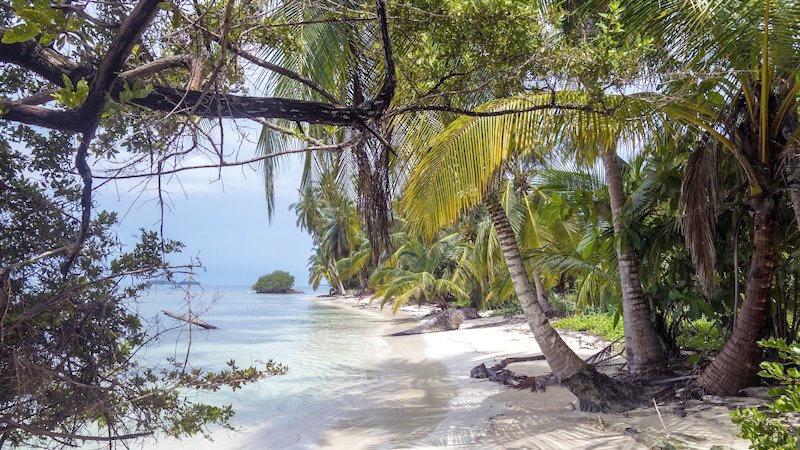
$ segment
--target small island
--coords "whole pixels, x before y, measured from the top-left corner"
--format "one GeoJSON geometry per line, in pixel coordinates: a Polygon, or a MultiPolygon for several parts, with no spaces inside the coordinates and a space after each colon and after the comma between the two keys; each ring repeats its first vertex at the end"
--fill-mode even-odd
{"type": "Polygon", "coordinates": [[[280,293],[285,294],[302,293],[302,291],[294,290],[293,288],[295,279],[294,276],[287,272],[279,270],[276,270],[271,273],[261,276],[251,288],[258,293],[264,293],[273,294],[280,293]]]}

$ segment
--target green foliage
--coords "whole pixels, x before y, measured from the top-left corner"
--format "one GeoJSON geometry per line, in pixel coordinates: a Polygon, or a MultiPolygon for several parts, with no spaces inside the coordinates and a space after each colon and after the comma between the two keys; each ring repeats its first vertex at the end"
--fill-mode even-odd
{"type": "Polygon", "coordinates": [[[119,94],[119,102],[123,104],[127,103],[133,100],[147,97],[152,92],[153,88],[153,84],[143,84],[137,81],[132,86],[127,83],[124,84],[124,89],[119,94]]]}
{"type": "Polygon", "coordinates": [[[79,80],[75,86],[66,74],[62,76],[64,87],[52,95],[53,98],[61,104],[69,108],[76,108],[83,104],[87,97],[89,92],[87,80],[83,79],[79,80]]]}
{"type": "Polygon", "coordinates": [[[720,350],[724,343],[724,337],[721,332],[719,322],[714,321],[704,317],[696,320],[686,322],[682,327],[678,336],[677,342],[680,348],[702,352],[714,352],[720,350]]]}
{"type": "Polygon", "coordinates": [[[72,435],[163,434],[182,436],[206,432],[209,426],[230,427],[232,408],[196,402],[196,392],[238,387],[286,370],[271,362],[260,368],[231,366],[221,371],[187,370],[184,361],[174,361],[167,367],[137,357],[144,345],[160,335],[158,326],[135,313],[137,297],[152,279],[169,277],[174,269],[164,260],[182,249],[181,243],[164,239],[157,233],[142,230],[137,243],[128,249],[121,247],[112,229],[117,225],[117,214],[94,210],[89,235],[67,276],[60,273],[65,251],[74,243],[80,216],[81,186],[78,175],[72,175],[72,148],[69,137],[60,133],[41,134],[28,127],[0,128],[0,249],[0,302],[3,306],[0,325],[0,378],[14,383],[0,383],[0,409],[3,413],[5,443],[14,447],[74,447],[86,442],[72,435]],[[54,431],[65,436],[57,443],[43,438],[54,431]],[[9,141],[22,142],[24,151],[11,149],[9,141]]]}
{"type": "Polygon", "coordinates": [[[732,412],[733,422],[741,426],[742,431],[741,436],[751,441],[750,448],[758,450],[795,450],[800,448],[798,421],[800,417],[800,350],[800,342],[788,344],[783,340],[772,338],[758,342],[763,347],[775,350],[783,362],[765,361],[760,364],[759,376],[779,383],[779,387],[770,390],[770,394],[779,397],[761,409],[757,408],[739,409],[732,412]]]}
{"type": "Polygon", "coordinates": [[[44,45],[50,45],[57,39],[60,43],[64,42],[62,32],[77,31],[84,20],[80,16],[73,14],[69,15],[58,9],[52,7],[50,2],[43,0],[34,0],[30,2],[26,0],[12,0],[12,5],[16,14],[22,21],[7,29],[2,35],[2,43],[9,44],[27,41],[39,36],[39,42],[44,45]]]}
{"type": "Polygon", "coordinates": [[[623,325],[616,320],[614,314],[600,313],[596,314],[581,314],[552,321],[553,328],[574,331],[584,331],[608,341],[612,342],[624,338],[624,332],[623,325]]]}
{"type": "Polygon", "coordinates": [[[394,312],[401,306],[410,302],[422,303],[427,302],[435,303],[445,310],[452,301],[466,300],[467,295],[461,287],[452,280],[453,271],[457,265],[457,258],[460,253],[461,237],[457,234],[449,234],[429,245],[416,238],[410,238],[389,258],[374,273],[370,280],[370,284],[375,290],[374,298],[381,298],[381,307],[391,300],[394,312]]]}
{"type": "Polygon", "coordinates": [[[294,276],[287,272],[279,270],[277,270],[268,274],[261,276],[252,287],[252,289],[259,293],[278,293],[290,291],[293,287],[295,279],[294,276]]]}

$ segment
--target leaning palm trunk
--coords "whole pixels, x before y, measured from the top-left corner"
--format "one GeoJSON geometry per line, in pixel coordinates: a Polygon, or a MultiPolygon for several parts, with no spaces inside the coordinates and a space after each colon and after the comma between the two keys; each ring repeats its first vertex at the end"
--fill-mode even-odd
{"type": "Polygon", "coordinates": [[[346,293],[345,289],[335,263],[336,262],[330,262],[329,267],[331,274],[336,281],[337,285],[338,295],[345,295],[346,293]]]}
{"type": "Polygon", "coordinates": [[[535,296],[526,272],[516,238],[505,212],[499,202],[493,198],[488,198],[487,204],[516,293],[531,330],[554,374],[579,400],[581,409],[587,411],[620,411],[630,409],[638,404],[638,395],[625,385],[598,372],[578,356],[564,341],[550,324],[544,311],[535,296]]]}
{"type": "Polygon", "coordinates": [[[732,334],[721,351],[703,373],[699,382],[708,391],[723,395],[734,394],[751,383],[758,369],[762,353],[757,343],[765,325],[768,316],[773,273],[776,258],[774,241],[775,209],[775,199],[771,197],[763,197],[758,199],[754,209],[754,242],[747,282],[746,297],[732,334]]]}
{"type": "Polygon", "coordinates": [[[646,376],[666,371],[667,363],[664,350],[652,324],[649,307],[645,299],[639,276],[636,256],[631,246],[624,244],[620,236],[623,231],[621,213],[625,200],[620,167],[615,149],[608,149],[602,156],[610,199],[613,226],[616,239],[616,245],[621,285],[626,357],[630,373],[635,376],[646,376]]]}
{"type": "Polygon", "coordinates": [[[532,272],[532,276],[534,280],[536,291],[537,300],[547,317],[552,317],[556,314],[554,310],[544,294],[544,289],[543,284],[541,279],[541,275],[539,271],[534,269],[532,272]]]}

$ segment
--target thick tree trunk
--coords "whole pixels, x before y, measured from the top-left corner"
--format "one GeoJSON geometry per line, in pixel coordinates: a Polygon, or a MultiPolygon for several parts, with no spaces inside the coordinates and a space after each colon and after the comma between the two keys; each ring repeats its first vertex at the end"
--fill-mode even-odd
{"type": "Polygon", "coordinates": [[[626,357],[630,373],[635,376],[647,376],[667,371],[666,355],[656,333],[650,317],[650,311],[644,295],[639,275],[636,255],[630,245],[624,245],[620,236],[623,231],[621,213],[625,200],[620,167],[615,149],[608,149],[602,156],[611,205],[612,220],[616,239],[616,245],[621,285],[626,357]]]}
{"type": "Polygon", "coordinates": [[[544,293],[544,289],[543,285],[539,271],[534,269],[532,272],[532,276],[534,280],[534,283],[536,291],[537,300],[547,317],[552,317],[556,314],[554,310],[547,299],[544,293]]]}
{"type": "Polygon", "coordinates": [[[765,326],[769,311],[773,272],[776,257],[774,239],[775,213],[775,200],[772,196],[756,199],[754,210],[754,241],[746,290],[746,296],[732,334],[719,354],[703,373],[699,381],[704,388],[713,393],[723,395],[736,393],[741,389],[750,385],[759,367],[762,352],[757,343],[765,326]]]}
{"type": "Polygon", "coordinates": [[[626,386],[598,372],[578,356],[563,340],[550,324],[544,311],[535,296],[526,272],[515,235],[504,210],[496,198],[489,196],[486,201],[516,293],[531,330],[557,379],[570,389],[572,393],[578,397],[581,409],[589,411],[620,411],[629,409],[638,404],[638,395],[626,386]]]}

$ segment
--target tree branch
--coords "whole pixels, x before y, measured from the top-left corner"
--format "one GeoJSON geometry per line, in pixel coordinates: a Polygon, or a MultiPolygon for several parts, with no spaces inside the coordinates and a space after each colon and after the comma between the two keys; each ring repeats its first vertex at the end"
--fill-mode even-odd
{"type": "Polygon", "coordinates": [[[178,167],[174,169],[142,174],[106,176],[95,176],[93,177],[99,179],[118,180],[141,178],[147,178],[157,176],[169,175],[191,170],[242,166],[282,156],[301,153],[305,153],[313,151],[326,152],[338,152],[344,149],[359,144],[363,139],[363,135],[359,134],[348,140],[339,144],[321,145],[310,146],[305,148],[285,151],[267,154],[240,161],[222,161],[208,164],[182,167],[178,167]]]}
{"type": "Polygon", "coordinates": [[[16,422],[6,419],[2,420],[8,425],[0,430],[0,434],[9,431],[19,429],[32,434],[49,437],[85,441],[111,442],[115,441],[133,439],[152,435],[152,432],[142,432],[125,435],[111,436],[93,436],[64,433],[55,432],[40,428],[16,422]]]}
{"type": "Polygon", "coordinates": [[[80,251],[83,243],[88,235],[89,227],[91,219],[92,193],[92,184],[93,182],[91,170],[87,163],[88,151],[89,146],[95,134],[95,130],[93,128],[91,131],[84,134],[83,139],[76,154],[75,161],[76,168],[82,179],[84,185],[82,190],[81,199],[82,214],[80,228],[75,242],[61,268],[62,275],[66,279],[72,266],[80,251]]]}
{"type": "Polygon", "coordinates": [[[4,267],[0,267],[0,279],[4,275],[16,269],[33,263],[41,259],[60,254],[65,253],[73,247],[71,245],[67,245],[52,250],[46,251],[36,256],[30,258],[26,260],[4,267]]]}
{"type": "MultiPolygon", "coordinates": [[[[81,78],[90,75],[92,67],[78,65],[53,49],[40,45],[37,40],[30,40],[11,44],[0,43],[0,62],[10,63],[28,69],[57,85],[63,86],[62,75],[67,75],[73,83],[81,78]]],[[[0,26],[0,35],[4,34],[8,28],[0,26]]]]}
{"type": "Polygon", "coordinates": [[[50,6],[53,8],[72,12],[99,27],[109,29],[115,29],[120,27],[120,24],[115,22],[109,22],[96,18],[85,11],[85,6],[81,6],[70,4],[55,4],[50,6]]]}
{"type": "Polygon", "coordinates": [[[128,17],[121,24],[105,56],[99,65],[91,82],[89,92],[85,101],[78,110],[79,114],[88,120],[83,131],[95,130],[104,105],[106,95],[114,85],[123,66],[134,46],[157,13],[160,0],[140,0],[128,17]]]}
{"type": "Polygon", "coordinates": [[[148,77],[167,69],[177,67],[184,66],[190,70],[190,80],[186,89],[198,90],[202,81],[201,64],[197,57],[189,55],[176,55],[158,59],[144,65],[120,73],[119,77],[123,79],[128,79],[148,77]]]}
{"type": "Polygon", "coordinates": [[[372,102],[374,106],[376,114],[381,115],[387,110],[395,94],[396,80],[396,72],[391,41],[389,34],[389,30],[384,0],[376,0],[376,5],[385,62],[385,76],[381,90],[372,102]]]}

